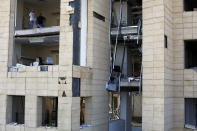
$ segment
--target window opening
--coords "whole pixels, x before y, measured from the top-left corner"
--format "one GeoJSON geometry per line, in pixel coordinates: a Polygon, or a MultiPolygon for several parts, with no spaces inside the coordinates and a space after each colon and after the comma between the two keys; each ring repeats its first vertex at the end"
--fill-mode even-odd
{"type": "Polygon", "coordinates": [[[73,30],[73,65],[80,65],[80,50],[81,48],[80,43],[81,45],[80,41],[81,31],[78,25],[79,25],[79,23],[81,19],[81,9],[80,11],[81,5],[80,0],[76,0],[73,2],[74,10],[74,14],[71,15],[71,23],[73,30]]]}
{"type": "Polygon", "coordinates": [[[85,123],[85,108],[86,98],[82,97],[80,100],[81,109],[80,116],[80,125],[84,125],[85,123]]]}
{"type": "Polygon", "coordinates": [[[185,101],[185,128],[196,129],[197,125],[197,99],[191,98],[186,98],[185,101]]]}
{"type": "Polygon", "coordinates": [[[110,118],[108,119],[113,120],[119,120],[120,118],[120,95],[118,94],[110,93],[109,95],[110,99],[109,97],[109,104],[110,102],[109,107],[109,116],[110,118]]]}
{"type": "Polygon", "coordinates": [[[13,50],[11,54],[9,55],[12,55],[12,66],[10,71],[13,71],[12,68],[19,68],[25,66],[32,66],[53,65],[58,65],[59,63],[59,38],[60,26],[59,28],[60,22],[59,24],[60,18],[60,0],[43,0],[45,1],[37,0],[16,0],[15,15],[15,36],[13,44],[13,50]]]}
{"type": "Polygon", "coordinates": [[[184,0],[184,10],[187,11],[197,11],[197,1],[195,0],[184,0]]]}
{"type": "Polygon", "coordinates": [[[13,123],[13,125],[24,124],[25,112],[25,97],[23,96],[8,96],[7,103],[7,123],[12,125],[13,123]]]}
{"type": "Polygon", "coordinates": [[[197,51],[196,53],[197,47],[197,40],[193,40],[191,41],[185,41],[185,68],[188,69],[192,69],[196,70],[197,68],[197,51]]]}
{"type": "Polygon", "coordinates": [[[80,78],[72,78],[72,96],[75,97],[80,97],[80,86],[81,82],[80,78]]]}
{"type": "Polygon", "coordinates": [[[89,105],[88,105],[90,101],[90,98],[86,97],[81,97],[80,100],[80,128],[90,127],[92,125],[87,124],[89,123],[88,120],[88,112],[89,108],[88,110],[89,105]]]}
{"type": "Polygon", "coordinates": [[[58,116],[58,98],[56,97],[42,97],[42,126],[53,127],[57,127],[58,123],[57,124],[58,116]]]}

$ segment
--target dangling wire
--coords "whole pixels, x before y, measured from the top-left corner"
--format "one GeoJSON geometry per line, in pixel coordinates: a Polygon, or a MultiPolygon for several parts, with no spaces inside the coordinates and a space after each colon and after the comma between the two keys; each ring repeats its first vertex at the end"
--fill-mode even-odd
{"type": "Polygon", "coordinates": [[[139,17],[138,24],[138,29],[137,33],[138,31],[137,38],[137,44],[139,44],[139,38],[140,36],[142,23],[140,18],[139,17]]]}
{"type": "Polygon", "coordinates": [[[124,47],[122,60],[121,67],[121,75],[123,71],[124,61],[125,56],[126,44],[126,37],[124,37],[124,47]]]}
{"type": "Polygon", "coordinates": [[[140,75],[139,88],[139,95],[141,93],[142,89],[142,75],[143,69],[143,65],[141,63],[141,70],[140,75]]]}
{"type": "Polygon", "coordinates": [[[112,50],[111,46],[112,48],[111,43],[111,33],[112,19],[112,1],[114,0],[110,0],[110,20],[109,24],[110,22],[109,27],[109,50],[110,54],[109,52],[110,58],[110,75],[112,71],[112,51],[110,50],[112,50]]]}
{"type": "Polygon", "coordinates": [[[118,37],[120,32],[121,34],[120,29],[120,27],[122,19],[122,0],[120,0],[120,18],[118,24],[116,37],[115,46],[114,52],[113,61],[112,67],[114,70],[114,67],[116,60],[117,47],[118,43],[118,37]]]}

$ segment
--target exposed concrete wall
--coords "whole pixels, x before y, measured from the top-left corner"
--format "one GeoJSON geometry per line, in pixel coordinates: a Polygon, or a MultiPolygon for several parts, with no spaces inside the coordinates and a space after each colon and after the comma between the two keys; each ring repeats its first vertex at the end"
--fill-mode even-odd
{"type": "Polygon", "coordinates": [[[24,0],[16,0],[17,4],[15,10],[16,11],[15,14],[16,14],[15,18],[16,22],[15,20],[16,24],[15,22],[16,25],[16,29],[15,27],[16,30],[21,29],[22,29],[23,25],[23,13],[24,9],[23,11],[24,5],[24,0]]]}
{"type": "Polygon", "coordinates": [[[18,60],[21,56],[21,44],[15,44],[14,47],[14,52],[13,59],[14,57],[13,61],[13,65],[15,65],[17,62],[17,58],[18,60]]]}

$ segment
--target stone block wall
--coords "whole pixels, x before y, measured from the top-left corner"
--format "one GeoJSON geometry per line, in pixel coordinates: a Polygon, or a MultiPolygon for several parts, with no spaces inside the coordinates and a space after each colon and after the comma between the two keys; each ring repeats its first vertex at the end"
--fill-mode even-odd
{"type": "MultiPolygon", "coordinates": [[[[14,0],[2,0],[0,7],[0,17],[1,15],[0,25],[0,76],[0,131],[9,131],[13,130],[18,131],[62,131],[79,131],[80,129],[80,97],[88,97],[86,111],[86,120],[87,124],[91,125],[91,131],[99,131],[101,130],[108,131],[108,94],[105,88],[105,83],[108,79],[109,65],[109,29],[109,0],[104,2],[99,0],[88,0],[88,26],[87,59],[87,67],[73,66],[73,30],[70,24],[70,16],[74,11],[70,4],[74,0],[61,0],[60,22],[59,57],[59,66],[49,66],[47,72],[40,71],[40,67],[28,67],[20,68],[18,72],[8,72],[8,66],[12,65],[13,37],[14,39],[14,7],[15,5],[14,0]],[[49,129],[40,127],[41,117],[41,96],[58,97],[58,127],[49,129]],[[9,107],[9,99],[11,95],[25,96],[25,124],[15,126],[9,125],[8,119],[9,115],[6,113],[9,107]],[[72,79],[73,77],[81,79],[81,96],[77,97],[72,97],[72,79]],[[105,17],[105,21],[101,21],[93,16],[93,10],[105,17]],[[58,82],[60,77],[65,77],[66,84],[58,82]],[[67,97],[62,97],[64,91],[67,97]]],[[[83,130],[90,130],[90,128],[84,129],[83,130]]]]}
{"type": "Polygon", "coordinates": [[[195,40],[197,39],[196,34],[196,24],[197,12],[195,11],[190,11],[188,12],[184,11],[184,5],[183,1],[173,0],[173,34],[174,40],[173,38],[174,50],[174,117],[174,130],[181,131],[189,130],[184,128],[184,123],[185,119],[184,112],[185,111],[184,104],[184,99],[187,98],[197,98],[195,91],[196,86],[196,71],[195,71],[191,69],[185,69],[185,64],[184,66],[185,61],[184,54],[184,41],[187,40],[195,40]]]}
{"type": "Polygon", "coordinates": [[[143,62],[144,76],[143,83],[143,130],[164,130],[183,131],[190,130],[184,128],[185,115],[184,98],[197,98],[196,93],[196,71],[192,69],[185,69],[184,42],[186,40],[196,40],[196,25],[197,11],[190,11],[188,12],[184,11],[184,5],[183,0],[163,0],[159,1],[149,0],[143,0],[143,48],[144,52],[143,57],[143,62]],[[164,42],[164,35],[166,35],[168,45],[165,49],[164,42]],[[156,38],[159,42],[155,43],[156,38]],[[159,101],[154,101],[153,99],[157,99],[159,101]]]}

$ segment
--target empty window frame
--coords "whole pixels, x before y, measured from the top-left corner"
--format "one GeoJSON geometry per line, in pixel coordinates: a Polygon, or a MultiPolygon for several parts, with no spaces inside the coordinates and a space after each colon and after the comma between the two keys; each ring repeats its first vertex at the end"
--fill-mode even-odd
{"type": "Polygon", "coordinates": [[[184,11],[197,11],[197,1],[195,0],[184,0],[184,11]]]}
{"type": "MultiPolygon", "coordinates": [[[[130,26],[139,24],[138,23],[139,19],[141,19],[142,15],[142,0],[126,0],[128,1],[123,1],[122,4],[122,12],[121,25],[126,26],[130,26]]],[[[120,10],[121,4],[119,0],[115,0],[113,3],[112,8],[112,27],[117,27],[120,19],[120,10]]]]}
{"type": "Polygon", "coordinates": [[[186,98],[185,101],[185,128],[196,129],[197,125],[197,99],[191,98],[186,98]]]}
{"type": "Polygon", "coordinates": [[[56,97],[42,97],[42,126],[53,127],[57,127],[58,123],[57,125],[58,115],[58,98],[56,97]]]}
{"type": "Polygon", "coordinates": [[[24,124],[25,110],[25,97],[23,96],[8,96],[7,99],[7,123],[22,124],[24,124]]]}
{"type": "Polygon", "coordinates": [[[88,97],[81,97],[80,100],[80,124],[82,128],[85,124],[85,128],[87,124],[88,126],[89,121],[88,123],[88,117],[89,119],[88,114],[87,112],[90,112],[88,110],[90,109],[88,109],[90,102],[91,99],[88,97]]]}
{"type": "Polygon", "coordinates": [[[84,125],[85,123],[85,102],[86,102],[85,98],[82,97],[80,100],[80,104],[81,108],[80,113],[80,125],[84,125]]]}
{"type": "Polygon", "coordinates": [[[193,40],[191,41],[185,41],[185,68],[187,69],[197,67],[197,50],[196,52],[197,48],[197,40],[193,40]]]}
{"type": "Polygon", "coordinates": [[[81,18],[81,13],[80,15],[81,9],[80,11],[81,4],[79,0],[77,0],[73,2],[70,2],[70,5],[74,7],[74,14],[71,14],[70,17],[70,25],[72,25],[73,31],[73,65],[80,65],[80,47],[81,49],[80,44],[80,35],[81,37],[80,28],[78,26],[79,23],[81,18]]]}

